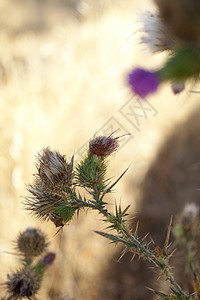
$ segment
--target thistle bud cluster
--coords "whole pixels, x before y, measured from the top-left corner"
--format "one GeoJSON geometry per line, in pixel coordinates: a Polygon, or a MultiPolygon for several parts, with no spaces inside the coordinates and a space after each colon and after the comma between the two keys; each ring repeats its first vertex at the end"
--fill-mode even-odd
{"type": "Polygon", "coordinates": [[[47,148],[45,148],[38,154],[36,168],[37,166],[37,173],[35,177],[33,184],[28,186],[28,190],[32,196],[26,199],[26,205],[27,209],[36,214],[39,218],[52,221],[57,227],[62,226],[71,219],[75,211],[75,210],[70,207],[69,210],[65,204],[73,201],[73,180],[74,176],[73,167],[73,155],[70,162],[67,162],[65,156],[56,151],[51,151],[48,146],[47,148]],[[63,207],[64,204],[65,208],[63,214],[60,214],[60,207],[63,207]]]}
{"type": "Polygon", "coordinates": [[[143,98],[151,94],[156,92],[161,84],[170,81],[173,94],[178,94],[184,90],[185,86],[185,82],[193,80],[195,82],[199,79],[200,69],[200,56],[199,52],[200,46],[200,2],[197,0],[193,0],[189,1],[185,0],[181,1],[177,0],[155,0],[155,2],[157,9],[155,13],[146,12],[141,18],[141,27],[140,31],[144,33],[141,38],[141,42],[147,45],[153,53],[168,51],[168,58],[162,67],[156,70],[147,70],[143,68],[134,68],[128,75],[127,81],[130,87],[133,92],[143,98]]]}
{"type": "MultiPolygon", "coordinates": [[[[112,192],[114,187],[125,174],[128,168],[112,183],[107,177],[108,162],[107,158],[119,148],[119,137],[113,137],[113,133],[108,136],[98,136],[91,139],[88,145],[88,150],[84,158],[74,167],[74,158],[68,163],[63,155],[58,152],[46,148],[39,154],[37,166],[37,172],[33,185],[29,185],[28,189],[31,194],[26,200],[25,204],[27,209],[44,220],[48,219],[54,223],[56,227],[62,228],[66,222],[71,221],[72,217],[82,209],[87,208],[98,211],[99,214],[103,215],[103,221],[108,224],[107,228],[115,232],[114,234],[98,231],[94,231],[98,234],[108,239],[113,243],[122,243],[124,246],[122,256],[127,252],[132,252],[133,256],[137,255],[141,258],[149,261],[165,278],[169,283],[169,293],[165,293],[152,290],[155,294],[160,296],[160,299],[198,299],[192,296],[200,293],[200,285],[197,274],[193,275],[194,287],[194,292],[190,294],[184,291],[174,278],[169,265],[169,260],[172,254],[169,251],[170,234],[172,226],[172,218],[168,228],[164,245],[161,247],[147,235],[141,238],[138,235],[138,225],[132,233],[127,224],[128,210],[130,205],[122,209],[121,205],[115,204],[115,208],[114,212],[108,211],[108,203],[105,199],[105,196],[112,192]],[[87,196],[81,194],[83,189],[87,196]]],[[[47,245],[41,233],[35,232],[29,230],[18,238],[17,246],[18,250],[22,252],[27,261],[41,251],[44,251],[47,245]],[[33,237],[36,233],[37,237],[34,243],[38,245],[38,249],[32,248],[33,241],[33,237]],[[23,239],[25,239],[27,244],[31,246],[31,250],[23,245],[23,239]]],[[[194,236],[195,232],[198,210],[195,205],[184,210],[184,216],[181,220],[178,232],[180,241],[187,237],[194,236]]],[[[26,277],[30,279],[37,275],[37,278],[42,278],[45,268],[52,263],[55,257],[54,253],[49,253],[40,260],[31,270],[26,277]]],[[[13,277],[9,277],[10,281],[6,284],[11,287],[16,286],[15,281],[12,281],[13,277]]],[[[192,245],[188,237],[185,241],[185,245],[192,245]]],[[[31,291],[35,291],[38,285],[32,284],[31,291]]],[[[18,273],[20,280],[22,279],[21,271],[18,273]]],[[[27,295],[30,289],[26,288],[27,295]]],[[[26,267],[30,268],[30,262],[26,267]]]]}
{"type": "Polygon", "coordinates": [[[56,151],[52,151],[49,147],[45,148],[38,154],[36,168],[37,166],[37,172],[33,184],[28,185],[28,190],[32,196],[27,197],[25,203],[27,209],[40,218],[44,220],[49,220],[53,222],[56,227],[63,227],[66,223],[70,221],[76,212],[85,207],[89,207],[93,204],[89,201],[88,201],[77,192],[77,186],[89,189],[91,193],[100,195],[111,191],[108,188],[108,182],[106,178],[107,165],[106,158],[119,148],[119,144],[118,139],[121,137],[112,137],[113,133],[108,136],[97,136],[90,140],[86,157],[74,168],[74,157],[72,157],[70,162],[67,162],[65,156],[56,151]]]}
{"type": "Polygon", "coordinates": [[[48,243],[44,234],[38,229],[29,227],[24,232],[20,233],[15,243],[15,247],[20,255],[22,256],[22,266],[15,272],[11,273],[7,275],[7,280],[5,284],[7,293],[8,295],[8,299],[12,300],[24,298],[31,299],[30,297],[35,296],[40,288],[44,273],[49,265],[54,263],[55,257],[55,253],[51,252],[48,252],[47,245],[48,247],[48,243]]]}

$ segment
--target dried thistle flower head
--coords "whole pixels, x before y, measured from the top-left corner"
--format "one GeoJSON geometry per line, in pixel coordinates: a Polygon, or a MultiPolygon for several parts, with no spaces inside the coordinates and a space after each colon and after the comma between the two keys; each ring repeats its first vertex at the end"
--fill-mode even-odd
{"type": "Polygon", "coordinates": [[[38,172],[32,185],[28,185],[28,190],[31,194],[31,196],[26,198],[25,205],[27,210],[28,210],[35,214],[40,218],[46,220],[50,220],[57,226],[62,226],[71,219],[73,215],[75,210],[66,206],[72,202],[74,188],[73,183],[73,156],[70,163],[66,163],[65,156],[56,151],[52,151],[47,147],[39,154],[37,166],[38,172]],[[59,211],[62,205],[63,211],[59,211]],[[70,214],[68,211],[70,208],[70,214]],[[61,213],[64,211],[64,214],[61,213]]]}
{"type": "Polygon", "coordinates": [[[21,299],[22,297],[30,299],[30,297],[35,295],[39,289],[40,287],[40,279],[37,275],[31,268],[26,266],[25,268],[12,274],[7,274],[8,279],[6,283],[7,289],[7,291],[9,295],[9,299],[15,300],[16,299],[21,299]]]}
{"type": "Polygon", "coordinates": [[[38,155],[38,162],[37,167],[38,171],[38,175],[41,180],[45,185],[45,187],[55,191],[63,190],[71,186],[72,185],[73,175],[73,156],[70,163],[66,162],[65,156],[56,151],[51,151],[49,147],[47,147],[42,150],[38,155]]]}
{"type": "Polygon", "coordinates": [[[44,220],[50,220],[54,223],[56,227],[60,226],[64,226],[64,223],[68,222],[72,217],[75,211],[72,207],[67,207],[72,201],[70,191],[69,193],[63,192],[58,193],[52,192],[48,190],[45,190],[44,186],[36,181],[35,184],[28,186],[28,191],[33,195],[26,198],[25,205],[27,210],[36,215],[40,218],[44,220]],[[59,208],[62,207],[62,209],[59,208]]]}
{"type": "Polygon", "coordinates": [[[108,156],[117,150],[119,146],[118,139],[120,137],[114,138],[110,136],[114,133],[108,136],[102,136],[94,137],[89,143],[89,153],[93,155],[96,155],[100,157],[104,158],[108,156]]]}
{"type": "Polygon", "coordinates": [[[19,234],[19,236],[17,240],[17,249],[26,257],[34,257],[39,255],[45,250],[46,250],[48,243],[47,243],[45,235],[39,229],[28,227],[24,232],[19,234]]]}

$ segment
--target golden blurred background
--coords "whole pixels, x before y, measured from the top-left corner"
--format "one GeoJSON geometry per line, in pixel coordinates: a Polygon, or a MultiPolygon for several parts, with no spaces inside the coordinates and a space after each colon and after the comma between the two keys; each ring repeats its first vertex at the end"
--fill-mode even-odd
{"type": "MultiPolygon", "coordinates": [[[[7,274],[19,267],[19,261],[16,256],[6,252],[13,252],[13,242],[18,233],[29,226],[37,226],[45,231],[51,242],[51,248],[57,255],[55,265],[49,270],[37,299],[53,300],[70,299],[107,299],[99,297],[98,290],[101,286],[101,277],[110,258],[117,261],[118,257],[114,255],[116,247],[97,235],[92,230],[103,230],[105,226],[97,213],[92,212],[82,213],[64,228],[64,232],[53,237],[56,231],[54,224],[40,222],[26,212],[22,204],[23,198],[27,196],[26,185],[32,181],[32,175],[35,171],[35,157],[40,149],[47,146],[64,154],[69,158],[75,153],[75,161],[79,160],[84,152],[84,145],[97,132],[106,134],[119,128],[119,135],[128,131],[132,134],[131,138],[122,139],[122,145],[117,154],[110,158],[110,166],[109,175],[116,179],[130,164],[128,172],[119,183],[109,200],[109,203],[120,202],[124,205],[131,203],[131,213],[137,215],[140,199],[140,185],[159,147],[170,133],[174,131],[178,123],[183,121],[195,110],[199,107],[199,96],[185,91],[182,95],[174,97],[169,86],[165,86],[142,107],[135,101],[126,85],[126,73],[137,65],[154,68],[163,62],[164,55],[153,55],[137,40],[138,16],[141,11],[152,7],[150,1],[122,0],[97,0],[0,0],[0,138],[0,226],[0,263],[1,267],[0,282],[5,282],[7,274]]],[[[114,297],[116,299],[140,299],[135,296],[127,298],[114,297]]],[[[0,293],[4,294],[4,287],[0,284],[0,293]]]]}

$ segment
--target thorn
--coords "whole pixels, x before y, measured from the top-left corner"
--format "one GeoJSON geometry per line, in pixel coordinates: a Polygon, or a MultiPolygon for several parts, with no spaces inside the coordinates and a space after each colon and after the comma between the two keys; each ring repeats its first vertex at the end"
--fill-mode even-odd
{"type": "MultiPolygon", "coordinates": [[[[141,242],[144,242],[145,240],[149,235],[149,233],[147,233],[141,240],[141,242]]],[[[147,246],[152,243],[150,242],[147,244],[147,246]]]]}
{"type": "Polygon", "coordinates": [[[111,186],[106,189],[104,193],[106,193],[112,189],[118,182],[125,174],[128,170],[130,166],[125,169],[125,170],[118,178],[112,185],[111,183],[111,186]]]}
{"type": "Polygon", "coordinates": [[[163,256],[163,250],[161,249],[160,248],[154,241],[152,237],[150,235],[150,238],[154,246],[157,256],[163,256]]]}
{"type": "Polygon", "coordinates": [[[193,281],[195,296],[195,300],[199,300],[200,298],[200,284],[197,276],[195,272],[193,272],[193,281]]]}
{"type": "Polygon", "coordinates": [[[139,226],[139,219],[136,224],[136,226],[134,234],[137,235],[138,230],[139,226]]]}
{"type": "Polygon", "coordinates": [[[165,255],[168,247],[170,236],[172,224],[172,221],[173,217],[171,216],[170,222],[168,228],[166,238],[165,240],[163,250],[163,252],[165,255]]]}
{"type": "Polygon", "coordinates": [[[135,253],[134,253],[131,259],[131,263],[133,261],[136,255],[135,253]]]}
{"type": "Polygon", "coordinates": [[[21,253],[16,253],[8,251],[2,251],[2,252],[7,254],[14,255],[21,256],[21,253]]]}
{"type": "Polygon", "coordinates": [[[60,226],[60,227],[53,236],[54,238],[62,229],[62,234],[63,232],[63,227],[66,225],[70,225],[68,224],[64,224],[60,226]]]}
{"type": "Polygon", "coordinates": [[[167,297],[169,295],[163,294],[165,293],[160,292],[148,287],[146,287],[148,290],[159,296],[163,297],[167,297]]]}
{"type": "Polygon", "coordinates": [[[119,262],[129,250],[127,246],[122,252],[122,253],[119,258],[118,261],[119,262]]]}

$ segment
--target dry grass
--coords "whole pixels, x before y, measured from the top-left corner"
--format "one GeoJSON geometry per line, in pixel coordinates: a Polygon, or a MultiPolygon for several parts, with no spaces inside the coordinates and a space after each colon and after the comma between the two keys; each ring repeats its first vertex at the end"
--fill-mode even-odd
{"type": "MultiPolygon", "coordinates": [[[[118,111],[128,99],[129,92],[126,87],[124,77],[127,71],[137,63],[152,65],[159,64],[162,58],[151,58],[148,52],[141,52],[133,37],[128,39],[131,32],[135,30],[132,20],[137,12],[137,1],[103,1],[96,3],[92,1],[55,1],[32,1],[16,1],[1,0],[0,9],[1,13],[0,52],[0,107],[1,111],[0,126],[0,207],[1,211],[0,252],[1,273],[0,282],[5,281],[6,274],[17,265],[16,258],[4,251],[12,251],[11,243],[19,231],[31,225],[37,225],[44,229],[51,238],[56,231],[52,224],[42,224],[26,213],[23,209],[21,196],[26,195],[25,184],[30,182],[34,171],[34,157],[39,150],[47,145],[60,151],[69,157],[113,116],[130,132],[136,137],[128,142],[111,161],[111,174],[116,177],[132,162],[127,178],[135,178],[135,186],[143,177],[159,143],[179,119],[183,119],[197,104],[197,95],[194,99],[186,94],[177,98],[173,96],[167,87],[150,100],[158,112],[156,116],[142,122],[141,131],[135,133],[132,125],[118,111]]],[[[96,214],[81,215],[65,228],[63,233],[52,239],[52,249],[57,252],[57,261],[48,278],[48,288],[40,292],[38,299],[60,299],[65,296],[74,297],[78,299],[98,299],[96,285],[98,281],[98,275],[114,251],[114,248],[91,231],[103,226],[96,214]]],[[[125,176],[112,198],[128,202],[133,201],[132,192],[128,193],[129,188],[125,184],[125,176]]]]}

